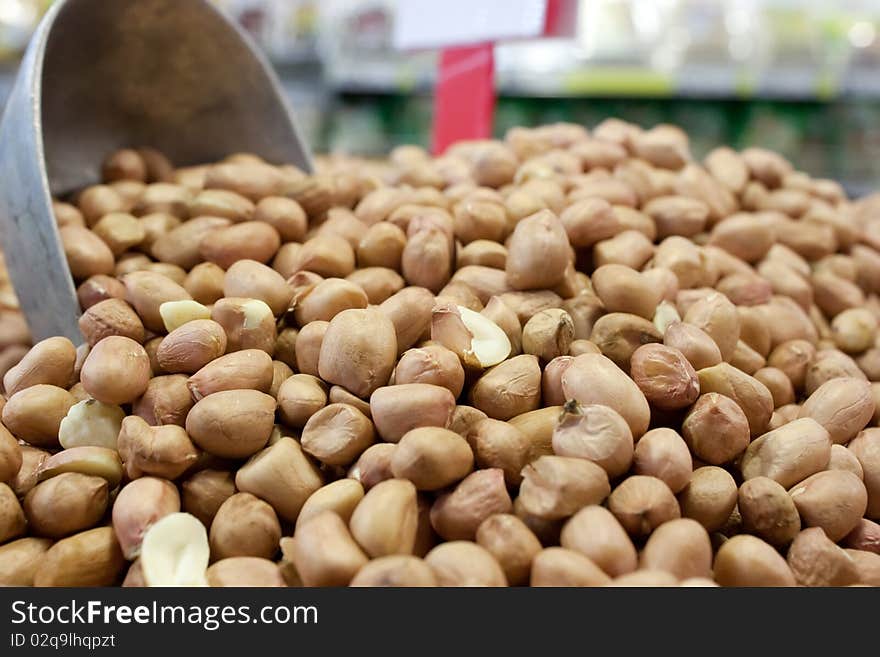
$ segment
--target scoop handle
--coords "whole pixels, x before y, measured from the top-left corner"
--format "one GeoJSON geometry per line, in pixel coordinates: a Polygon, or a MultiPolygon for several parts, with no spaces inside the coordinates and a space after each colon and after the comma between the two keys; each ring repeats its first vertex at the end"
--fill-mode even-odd
{"type": "Polygon", "coordinates": [[[8,271],[33,338],[37,341],[51,336],[66,336],[78,345],[83,340],[77,324],[80,309],[53,213],[48,181],[42,163],[43,144],[38,111],[39,70],[36,64],[42,57],[49,21],[44,21],[37,30],[22,61],[19,74],[7,103],[3,119],[0,123],[0,237],[8,271]]]}

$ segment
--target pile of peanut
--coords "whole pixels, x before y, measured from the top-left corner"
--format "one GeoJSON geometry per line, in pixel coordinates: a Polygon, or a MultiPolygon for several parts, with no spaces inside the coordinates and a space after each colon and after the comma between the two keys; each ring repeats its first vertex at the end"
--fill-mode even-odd
{"type": "Polygon", "coordinates": [[[60,233],[82,307],[82,346],[58,337],[40,341],[5,375],[0,450],[0,584],[48,586],[116,585],[305,586],[823,586],[880,585],[880,195],[852,202],[834,181],[812,178],[775,153],[759,148],[714,150],[701,162],[693,160],[685,132],[668,124],[646,129],[609,119],[590,131],[572,123],[511,130],[503,140],[459,143],[435,159],[417,147],[397,147],[384,162],[324,157],[314,175],[238,153],[212,165],[176,168],[156,150],[126,148],[107,157],[102,182],[54,205],[60,233]]]}

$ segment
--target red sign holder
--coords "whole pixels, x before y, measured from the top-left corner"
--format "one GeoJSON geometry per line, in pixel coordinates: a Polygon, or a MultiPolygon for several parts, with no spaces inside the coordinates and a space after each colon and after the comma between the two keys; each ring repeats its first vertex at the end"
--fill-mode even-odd
{"type": "MultiPolygon", "coordinates": [[[[463,140],[490,139],[493,131],[493,120],[496,98],[494,68],[494,40],[480,44],[445,48],[440,55],[435,93],[432,141],[432,150],[435,155],[442,154],[450,144],[463,140]]],[[[572,35],[575,30],[576,5],[569,0],[545,0],[543,36],[572,35]]]]}
{"type": "Polygon", "coordinates": [[[495,102],[494,75],[494,44],[488,43],[479,45],[444,49],[441,53],[435,94],[432,145],[435,154],[440,154],[451,144],[460,140],[489,138],[492,133],[495,102]]]}
{"type": "Polygon", "coordinates": [[[405,0],[396,9],[393,40],[397,49],[441,48],[437,74],[432,135],[432,150],[439,155],[452,143],[463,140],[487,139],[492,136],[495,101],[494,44],[499,41],[546,36],[573,36],[576,32],[578,0],[477,0],[445,0],[441,3],[436,0],[405,0]]]}

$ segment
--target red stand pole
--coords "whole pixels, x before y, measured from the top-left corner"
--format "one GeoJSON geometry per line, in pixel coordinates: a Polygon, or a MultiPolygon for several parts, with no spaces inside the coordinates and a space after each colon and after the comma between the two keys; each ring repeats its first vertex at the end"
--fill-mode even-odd
{"type": "Polygon", "coordinates": [[[452,143],[462,140],[491,138],[495,100],[493,43],[474,46],[450,48],[442,51],[438,71],[438,82],[435,90],[433,148],[434,155],[439,155],[452,143]]]}

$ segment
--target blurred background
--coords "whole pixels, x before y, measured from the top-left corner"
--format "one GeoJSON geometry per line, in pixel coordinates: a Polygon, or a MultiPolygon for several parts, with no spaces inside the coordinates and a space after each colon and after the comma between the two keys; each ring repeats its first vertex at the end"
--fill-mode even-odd
{"type": "MultiPolygon", "coordinates": [[[[784,153],[811,175],[840,179],[854,196],[880,187],[880,0],[861,0],[812,2],[793,0],[580,0],[574,37],[500,43],[495,51],[498,94],[495,128],[499,136],[511,126],[571,121],[592,125],[612,115],[648,126],[662,121],[680,124],[689,132],[694,153],[700,155],[721,142],[740,148],[755,143],[784,153]]],[[[401,142],[429,145],[432,89],[436,70],[437,52],[401,53],[391,47],[396,9],[404,0],[214,0],[248,29],[275,65],[315,151],[380,155],[401,142]]],[[[0,0],[0,105],[4,101],[30,33],[52,0],[0,0]]]]}

